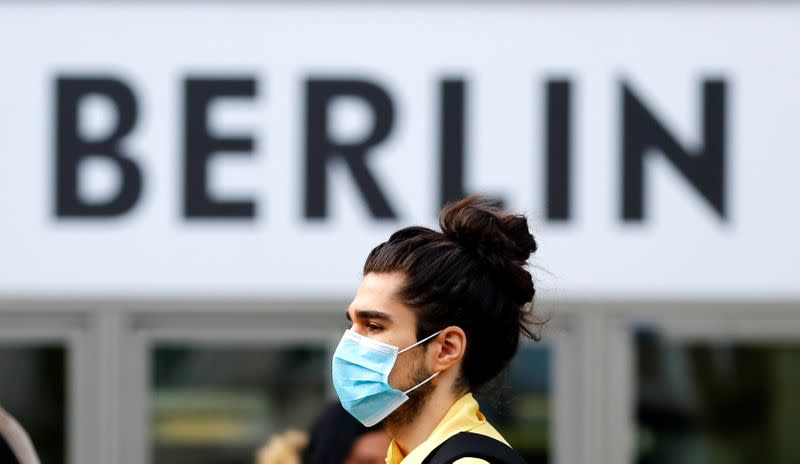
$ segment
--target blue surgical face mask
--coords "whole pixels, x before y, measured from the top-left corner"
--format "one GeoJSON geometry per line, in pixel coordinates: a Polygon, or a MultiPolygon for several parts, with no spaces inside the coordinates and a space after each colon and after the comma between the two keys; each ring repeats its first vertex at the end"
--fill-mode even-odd
{"type": "Polygon", "coordinates": [[[435,377],[439,372],[435,373],[427,379],[407,391],[396,390],[388,384],[388,377],[399,354],[427,341],[440,333],[435,333],[402,350],[390,345],[363,336],[351,330],[346,330],[333,356],[333,384],[343,408],[367,427],[371,427],[385,418],[408,400],[407,394],[435,377]]]}

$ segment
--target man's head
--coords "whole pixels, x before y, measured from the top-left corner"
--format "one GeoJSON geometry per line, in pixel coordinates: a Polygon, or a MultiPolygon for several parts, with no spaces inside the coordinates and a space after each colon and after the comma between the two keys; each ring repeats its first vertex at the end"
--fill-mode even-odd
{"type": "MultiPolygon", "coordinates": [[[[363,335],[403,349],[441,330],[432,340],[399,355],[389,379],[391,385],[399,389],[410,388],[437,372],[448,371],[457,380],[452,387],[460,392],[474,391],[496,377],[508,364],[516,352],[520,335],[537,338],[529,325],[538,323],[530,310],[535,291],[531,276],[525,267],[530,254],[536,250],[536,243],[523,216],[510,214],[475,196],[445,207],[440,216],[441,232],[421,227],[409,227],[396,232],[385,242],[373,249],[365,263],[363,281],[348,311],[354,330],[363,335]]],[[[402,409],[408,410],[421,406],[425,391],[434,388],[427,383],[402,409]]],[[[404,415],[399,409],[391,420],[399,419],[404,415]]]]}
{"type": "Polygon", "coordinates": [[[399,353],[388,379],[391,386],[402,391],[406,391],[419,385],[419,387],[409,394],[409,399],[386,420],[393,425],[402,425],[411,420],[424,405],[433,387],[432,382],[421,385],[435,373],[446,371],[455,366],[457,371],[465,352],[466,344],[466,335],[460,327],[454,326],[447,327],[430,340],[411,347],[421,339],[417,337],[418,320],[414,310],[404,303],[399,294],[406,284],[406,277],[401,272],[388,272],[384,273],[369,273],[365,275],[354,299],[347,310],[347,317],[351,324],[351,330],[359,334],[406,351],[399,353]]]}

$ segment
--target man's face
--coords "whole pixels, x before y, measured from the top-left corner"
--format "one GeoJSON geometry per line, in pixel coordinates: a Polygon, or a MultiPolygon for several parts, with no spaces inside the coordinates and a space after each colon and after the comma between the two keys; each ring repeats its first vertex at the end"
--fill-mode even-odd
{"type": "MultiPolygon", "coordinates": [[[[354,299],[347,310],[347,318],[352,324],[351,329],[359,334],[384,343],[395,346],[401,350],[416,343],[416,314],[400,300],[397,293],[404,282],[404,276],[400,273],[370,273],[364,276],[354,299]]],[[[415,385],[420,370],[424,371],[424,354],[427,344],[423,344],[399,355],[388,381],[394,388],[405,390],[415,385]]]]}

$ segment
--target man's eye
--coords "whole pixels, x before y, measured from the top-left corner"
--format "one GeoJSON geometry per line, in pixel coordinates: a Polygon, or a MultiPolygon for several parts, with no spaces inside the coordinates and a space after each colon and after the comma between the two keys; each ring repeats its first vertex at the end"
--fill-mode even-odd
{"type": "Polygon", "coordinates": [[[368,331],[373,332],[379,331],[383,329],[382,327],[376,324],[372,323],[368,324],[367,323],[367,327],[368,331]]]}

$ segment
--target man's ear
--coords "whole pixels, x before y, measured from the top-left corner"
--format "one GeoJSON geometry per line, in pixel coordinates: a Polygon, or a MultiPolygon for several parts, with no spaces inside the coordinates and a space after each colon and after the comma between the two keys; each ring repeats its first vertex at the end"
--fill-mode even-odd
{"type": "Polygon", "coordinates": [[[466,334],[459,326],[449,326],[441,331],[441,332],[433,341],[437,349],[433,349],[432,370],[437,372],[445,370],[460,362],[464,356],[467,344],[466,334]]]}

